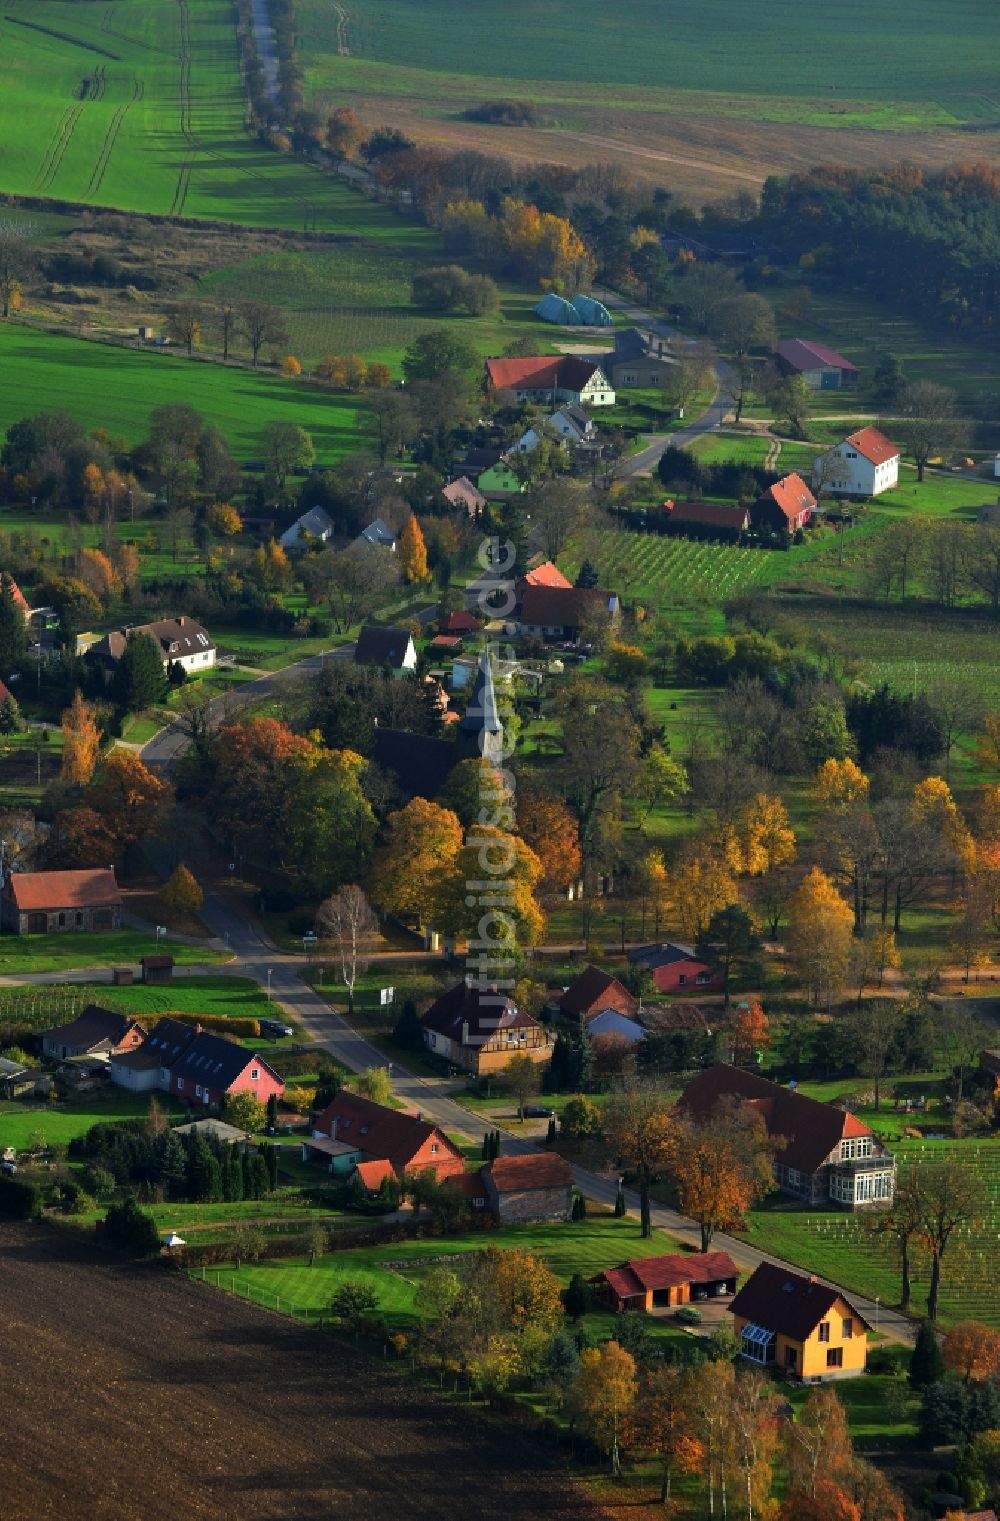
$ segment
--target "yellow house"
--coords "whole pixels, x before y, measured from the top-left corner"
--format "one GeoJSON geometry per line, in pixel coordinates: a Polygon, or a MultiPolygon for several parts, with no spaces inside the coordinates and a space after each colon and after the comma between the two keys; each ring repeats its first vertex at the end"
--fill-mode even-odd
{"type": "Polygon", "coordinates": [[[839,1290],[775,1264],[761,1263],[729,1305],[744,1359],[760,1366],[771,1367],[806,1383],[817,1383],[861,1375],[865,1369],[869,1323],[839,1290]]]}

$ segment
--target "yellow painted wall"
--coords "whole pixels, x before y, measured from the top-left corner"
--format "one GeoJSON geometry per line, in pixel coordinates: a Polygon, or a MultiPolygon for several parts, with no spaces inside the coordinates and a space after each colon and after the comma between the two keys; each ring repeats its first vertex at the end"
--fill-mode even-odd
{"type": "MultiPolygon", "coordinates": [[[[864,1326],[843,1300],[838,1300],[827,1317],[830,1327],[830,1338],[828,1342],[819,1341],[819,1326],[803,1343],[779,1334],[776,1340],[775,1367],[783,1371],[803,1379],[841,1377],[864,1371],[867,1351],[867,1339],[864,1326]],[[843,1347],[843,1362],[841,1368],[827,1368],[827,1352],[830,1347],[843,1347]],[[786,1367],[786,1349],[789,1345],[796,1348],[798,1355],[795,1368],[786,1367]],[[842,1333],[842,1323],[849,1318],[853,1321],[853,1335],[845,1340],[842,1333]]],[[[738,1338],[748,1322],[745,1317],[734,1316],[734,1329],[738,1338]]]]}

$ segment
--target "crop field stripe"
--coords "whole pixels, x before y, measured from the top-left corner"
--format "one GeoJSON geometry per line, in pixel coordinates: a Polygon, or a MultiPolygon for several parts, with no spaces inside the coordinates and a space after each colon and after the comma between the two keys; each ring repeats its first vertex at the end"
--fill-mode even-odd
{"type": "Polygon", "coordinates": [[[16,25],[30,29],[57,40],[67,42],[84,50],[92,52],[116,62],[122,61],[120,55],[60,31],[31,22],[6,14],[3,19],[16,25]]]}

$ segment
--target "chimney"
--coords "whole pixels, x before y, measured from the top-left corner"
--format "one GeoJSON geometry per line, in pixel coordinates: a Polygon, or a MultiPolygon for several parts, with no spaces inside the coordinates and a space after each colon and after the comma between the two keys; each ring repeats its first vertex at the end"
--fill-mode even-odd
{"type": "Polygon", "coordinates": [[[463,1046],[467,1046],[469,1043],[469,1026],[468,1021],[463,1020],[462,1025],[462,1031],[461,1042],[463,1046]]]}
{"type": "Polygon", "coordinates": [[[178,625],[184,627],[186,620],[184,615],[182,615],[177,618],[178,625]]]}
{"type": "Polygon", "coordinates": [[[335,1116],[330,1123],[330,1140],[336,1140],[336,1134],[338,1121],[335,1116]]]}

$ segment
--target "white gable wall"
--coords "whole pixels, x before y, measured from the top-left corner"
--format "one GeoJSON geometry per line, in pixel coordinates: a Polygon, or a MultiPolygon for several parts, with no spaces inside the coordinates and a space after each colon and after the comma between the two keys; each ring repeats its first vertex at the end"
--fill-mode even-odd
{"type": "Polygon", "coordinates": [[[898,484],[899,454],[876,466],[845,441],[817,460],[813,475],[814,485],[820,485],[828,494],[850,496],[873,497],[893,488],[898,484]]]}

